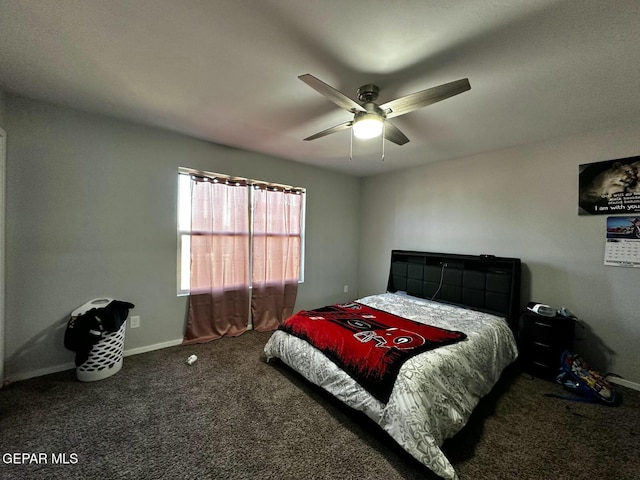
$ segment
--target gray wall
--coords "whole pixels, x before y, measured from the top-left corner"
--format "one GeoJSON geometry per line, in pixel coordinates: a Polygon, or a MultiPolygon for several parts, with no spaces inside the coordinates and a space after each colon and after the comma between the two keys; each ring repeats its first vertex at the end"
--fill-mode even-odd
{"type": "Polygon", "coordinates": [[[176,220],[177,170],[181,166],[299,186],[307,187],[306,278],[299,290],[297,308],[308,308],[351,299],[357,290],[357,257],[360,181],[356,178],[271,157],[228,148],[155,129],[67,109],[7,94],[5,128],[8,135],[7,182],[7,232],[6,379],[12,379],[50,372],[73,361],[73,353],[64,349],[63,336],[70,311],[94,297],[109,296],[136,304],[130,314],[141,315],[141,328],[127,330],[125,349],[132,352],[160,346],[182,339],[187,299],[176,295],[176,220]],[[349,285],[351,293],[343,294],[343,285],[349,285]]]}
{"type": "Polygon", "coordinates": [[[382,292],[385,288],[389,265],[389,252],[395,248],[467,254],[489,254],[518,257],[523,261],[523,305],[531,299],[556,306],[567,306],[586,323],[586,330],[579,330],[576,350],[602,372],[613,372],[640,384],[640,298],[639,291],[640,269],[603,266],[604,256],[606,216],[577,216],[577,177],[579,164],[638,155],[640,151],[638,125],[626,129],[598,132],[526,147],[509,149],[368,178],[363,182],[360,247],[360,295],[382,292]]]}

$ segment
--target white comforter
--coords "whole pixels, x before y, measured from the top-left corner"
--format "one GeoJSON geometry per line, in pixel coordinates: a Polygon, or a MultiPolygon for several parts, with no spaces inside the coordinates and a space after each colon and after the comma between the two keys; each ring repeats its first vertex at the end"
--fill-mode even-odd
{"type": "Polygon", "coordinates": [[[452,437],[465,425],[479,400],[493,388],[504,368],[517,359],[517,349],[513,335],[505,320],[499,317],[404,295],[388,293],[361,298],[357,302],[412,320],[448,329],[461,331],[467,334],[466,340],[420,354],[410,359],[402,366],[387,405],[376,399],[320,352],[303,340],[278,330],[269,340],[264,349],[267,359],[278,358],[316,385],[320,386],[351,407],[363,412],[378,424],[408,452],[438,475],[447,479],[457,479],[455,470],[440,449],[445,439],[452,437]]]}

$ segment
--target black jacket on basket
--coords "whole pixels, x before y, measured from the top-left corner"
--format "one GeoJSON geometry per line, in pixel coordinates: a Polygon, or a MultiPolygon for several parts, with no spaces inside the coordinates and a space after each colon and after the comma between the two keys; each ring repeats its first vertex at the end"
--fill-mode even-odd
{"type": "Polygon", "coordinates": [[[87,360],[92,347],[102,339],[104,335],[119,330],[122,325],[126,320],[129,310],[135,306],[128,302],[114,300],[104,307],[91,309],[83,314],[70,318],[65,332],[64,341],[65,348],[70,350],[76,352],[75,362],[76,366],[80,366],[87,360]]]}

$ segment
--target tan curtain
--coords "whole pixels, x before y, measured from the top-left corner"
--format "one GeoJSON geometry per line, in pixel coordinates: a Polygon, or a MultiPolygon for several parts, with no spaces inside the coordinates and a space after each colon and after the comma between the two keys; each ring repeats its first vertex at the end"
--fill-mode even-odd
{"type": "Polygon", "coordinates": [[[292,314],[296,298],[298,285],[301,248],[301,230],[302,194],[287,191],[255,188],[253,196],[252,282],[251,305],[253,328],[258,331],[266,331],[275,330],[282,321],[292,314]]]}
{"type": "Polygon", "coordinates": [[[208,342],[226,335],[235,337],[247,330],[249,315],[249,217],[247,188],[246,183],[215,183],[210,179],[192,177],[191,210],[192,214],[191,235],[191,266],[189,312],[184,344],[208,342]]]}

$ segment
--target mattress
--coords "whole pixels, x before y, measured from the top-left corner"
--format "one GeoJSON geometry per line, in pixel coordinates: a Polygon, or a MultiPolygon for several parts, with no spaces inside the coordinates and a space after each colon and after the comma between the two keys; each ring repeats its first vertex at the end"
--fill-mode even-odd
{"type": "Polygon", "coordinates": [[[505,319],[497,316],[396,293],[384,293],[355,300],[359,303],[419,322],[447,329],[462,331],[468,336],[466,340],[422,353],[407,360],[400,370],[387,404],[376,399],[320,352],[302,339],[278,330],[270,337],[264,349],[267,360],[277,358],[311,382],[321,387],[349,406],[362,412],[379,425],[405,450],[439,476],[448,479],[457,479],[456,472],[440,448],[446,439],[455,435],[466,423],[481,398],[489,393],[498,380],[503,370],[517,358],[517,349],[514,337],[505,319]]]}

